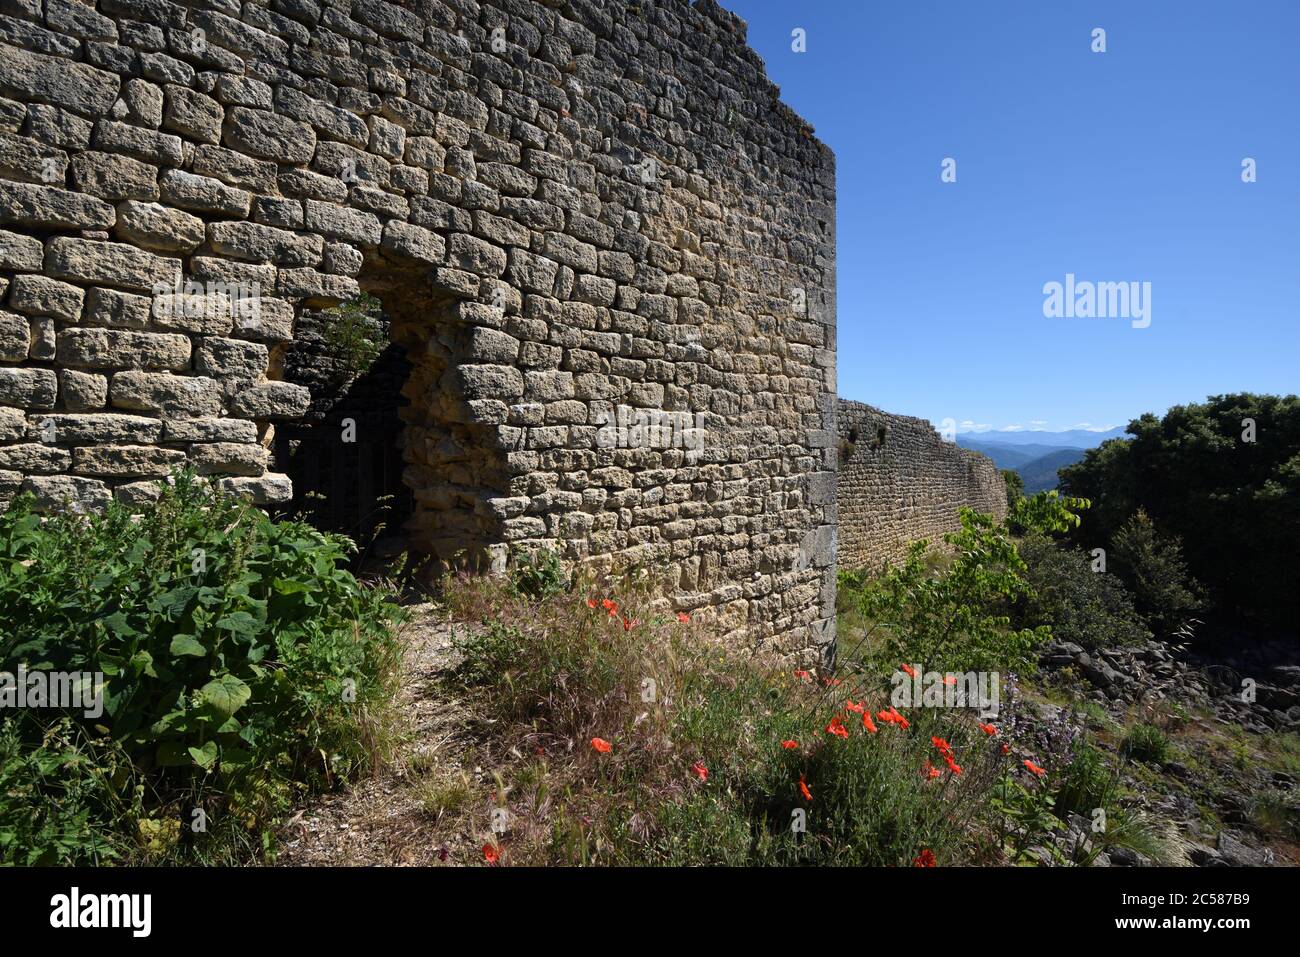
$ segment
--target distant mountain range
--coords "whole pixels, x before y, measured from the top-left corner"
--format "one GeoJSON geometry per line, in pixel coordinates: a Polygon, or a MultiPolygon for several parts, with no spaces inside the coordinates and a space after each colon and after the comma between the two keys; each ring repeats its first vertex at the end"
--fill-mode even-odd
{"type": "Polygon", "coordinates": [[[1058,483],[1058,470],[1082,460],[1086,451],[1110,439],[1126,435],[1123,426],[1100,432],[1077,429],[1059,432],[1039,431],[997,431],[957,434],[957,445],[984,453],[1001,469],[1012,469],[1022,477],[1026,494],[1056,488],[1058,483]]]}

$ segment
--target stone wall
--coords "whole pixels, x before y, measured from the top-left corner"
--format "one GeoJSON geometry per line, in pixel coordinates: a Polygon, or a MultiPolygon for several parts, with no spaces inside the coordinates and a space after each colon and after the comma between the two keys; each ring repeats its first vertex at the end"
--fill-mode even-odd
{"type": "Polygon", "coordinates": [[[877,568],[883,563],[894,563],[904,557],[909,543],[925,538],[939,544],[943,534],[960,528],[958,511],[963,505],[1004,518],[1007,511],[1005,485],[995,464],[984,455],[944,441],[926,420],[889,414],[863,403],[841,400],[839,406],[840,465],[837,502],[840,521],[839,562],[844,569],[877,568]]]}
{"type": "Polygon", "coordinates": [[[400,409],[414,542],[446,562],[502,568],[511,545],[557,547],[566,558],[642,565],[660,578],[677,606],[808,657],[833,637],[835,482],[834,156],[781,101],[745,40],[745,24],[710,0],[493,0],[325,0],[0,0],[0,498],[27,488],[48,507],[148,498],[167,471],[188,463],[263,504],[288,499],[292,488],[272,456],[276,423],[294,423],[310,411],[309,389],[284,379],[285,353],[302,310],[329,307],[366,290],[380,299],[410,366],[400,409]],[[689,413],[691,448],[672,423],[689,413]]]}

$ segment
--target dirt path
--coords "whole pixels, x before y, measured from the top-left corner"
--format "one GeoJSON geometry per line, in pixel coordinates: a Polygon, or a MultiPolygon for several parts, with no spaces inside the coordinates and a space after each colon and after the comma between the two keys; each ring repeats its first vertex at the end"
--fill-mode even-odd
{"type": "Polygon", "coordinates": [[[399,752],[389,767],[345,790],[317,797],[297,812],[280,828],[277,866],[456,865],[480,860],[482,842],[462,831],[439,811],[438,790],[467,776],[477,793],[481,770],[472,766],[473,742],[466,727],[467,712],[439,680],[453,664],[453,625],[444,621],[434,605],[410,607],[411,618],[399,634],[404,646],[398,704],[404,727],[399,752]]]}

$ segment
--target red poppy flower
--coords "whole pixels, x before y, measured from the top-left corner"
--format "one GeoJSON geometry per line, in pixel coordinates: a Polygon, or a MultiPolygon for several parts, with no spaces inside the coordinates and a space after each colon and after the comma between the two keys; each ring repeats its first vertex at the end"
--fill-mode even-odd
{"type": "Polygon", "coordinates": [[[922,850],[920,854],[913,860],[913,866],[918,867],[936,867],[936,860],[932,851],[928,848],[922,850]]]}
{"type": "Polygon", "coordinates": [[[1009,754],[1011,750],[1010,744],[1004,743],[1001,750],[1003,755],[1009,754]]]}
{"type": "Polygon", "coordinates": [[[931,739],[932,744],[943,754],[947,755],[952,753],[951,745],[944,739],[936,736],[932,736],[931,739]]]}
{"type": "Polygon", "coordinates": [[[781,743],[783,748],[787,750],[797,749],[799,747],[799,743],[794,740],[783,740],[781,743]]]}
{"type": "Polygon", "coordinates": [[[833,717],[828,725],[825,729],[826,733],[844,738],[848,738],[848,732],[839,716],[833,717]]]}
{"type": "Polygon", "coordinates": [[[605,599],[601,602],[601,606],[612,615],[617,612],[617,603],[610,599],[605,599]]]}
{"type": "Polygon", "coordinates": [[[626,631],[630,631],[632,627],[633,627],[639,623],[636,619],[623,618],[623,629],[626,631]]]}
{"type": "Polygon", "coordinates": [[[993,736],[997,734],[997,729],[994,725],[985,723],[977,723],[979,729],[989,736],[993,736]]]}
{"type": "Polygon", "coordinates": [[[680,623],[689,623],[690,619],[689,615],[683,612],[677,612],[677,618],[680,623]]]}
{"type": "Polygon", "coordinates": [[[596,608],[598,603],[596,599],[592,598],[588,598],[586,601],[587,606],[592,609],[596,608]]]}
{"type": "Polygon", "coordinates": [[[499,851],[493,844],[489,843],[482,846],[483,859],[489,864],[495,865],[499,859],[499,851]]]}
{"type": "Polygon", "coordinates": [[[944,757],[946,763],[951,773],[955,775],[959,775],[962,773],[962,769],[949,754],[945,754],[944,757]]]}
{"type": "Polygon", "coordinates": [[[598,737],[594,737],[590,742],[593,749],[602,754],[609,753],[612,749],[612,745],[607,741],[598,737]]]}
{"type": "Polygon", "coordinates": [[[896,708],[892,707],[887,711],[881,711],[877,713],[877,718],[885,722],[894,724],[904,729],[910,728],[909,722],[898,712],[896,708]]]}
{"type": "Polygon", "coordinates": [[[941,772],[936,768],[932,764],[928,759],[926,759],[923,768],[923,774],[929,779],[933,779],[939,776],[941,772]]]}
{"type": "Polygon", "coordinates": [[[953,675],[945,675],[942,679],[942,683],[947,686],[955,686],[957,683],[957,678],[953,675]]]}
{"type": "Polygon", "coordinates": [[[810,679],[811,676],[809,672],[805,670],[795,670],[793,673],[796,678],[806,681],[810,679]]]}
{"type": "Polygon", "coordinates": [[[800,774],[799,785],[800,791],[805,800],[811,802],[813,797],[805,781],[805,775],[800,774]]]}
{"type": "Polygon", "coordinates": [[[837,686],[842,683],[841,679],[829,677],[822,678],[823,684],[827,687],[837,686]]]}
{"type": "Polygon", "coordinates": [[[1027,759],[1023,762],[1025,767],[1037,776],[1042,777],[1045,773],[1045,769],[1039,766],[1030,760],[1027,759]]]}
{"type": "Polygon", "coordinates": [[[863,726],[868,732],[873,734],[878,733],[878,728],[874,723],[869,712],[863,712],[863,726]]]}
{"type": "Polygon", "coordinates": [[[900,669],[904,672],[910,677],[914,679],[916,678],[916,672],[914,668],[907,664],[902,664],[900,669]]]}
{"type": "Polygon", "coordinates": [[[697,761],[691,765],[691,771],[698,777],[700,781],[707,781],[708,775],[708,769],[701,761],[697,761]]]}
{"type": "Polygon", "coordinates": [[[851,699],[846,702],[846,711],[851,711],[861,715],[865,713],[865,709],[863,703],[855,703],[851,699]]]}

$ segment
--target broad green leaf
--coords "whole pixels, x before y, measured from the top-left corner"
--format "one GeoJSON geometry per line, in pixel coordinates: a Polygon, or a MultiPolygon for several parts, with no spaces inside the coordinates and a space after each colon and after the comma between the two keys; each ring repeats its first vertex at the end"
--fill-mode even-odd
{"type": "Polygon", "coordinates": [[[207,683],[200,691],[200,698],[222,718],[228,718],[251,698],[251,689],[241,680],[230,673],[207,683]]]}

